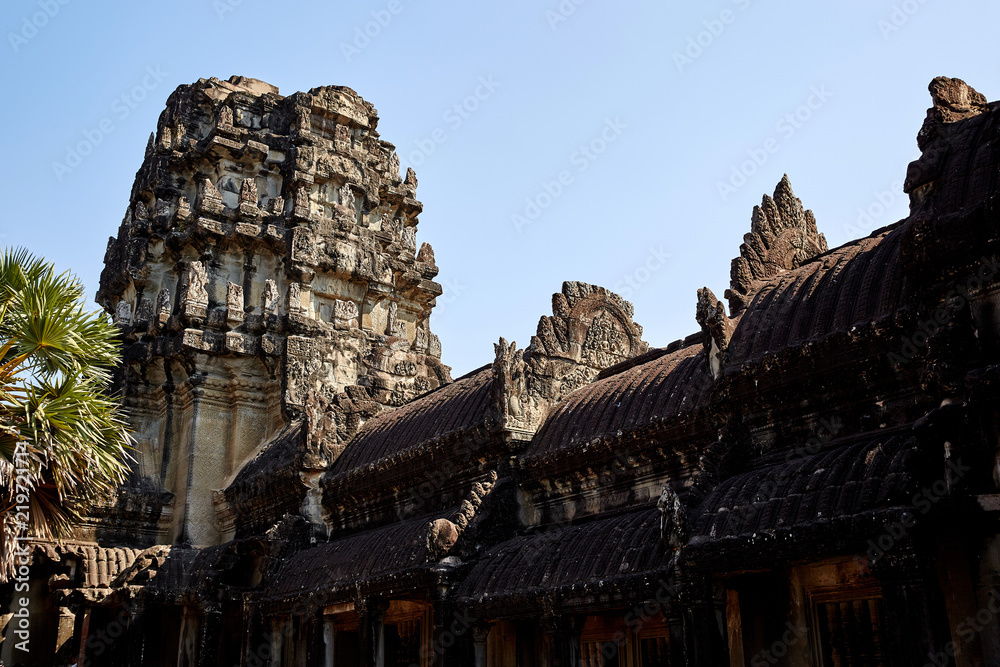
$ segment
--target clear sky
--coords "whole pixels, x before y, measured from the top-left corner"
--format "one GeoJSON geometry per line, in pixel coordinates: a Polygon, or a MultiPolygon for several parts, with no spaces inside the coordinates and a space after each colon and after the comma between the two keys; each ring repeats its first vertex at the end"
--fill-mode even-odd
{"type": "Polygon", "coordinates": [[[433,244],[445,292],[431,321],[455,377],[490,361],[499,335],[525,346],[564,280],[583,280],[618,290],[632,301],[648,342],[659,347],[695,331],[696,288],[709,285],[721,299],[753,206],[788,172],[796,194],[813,210],[831,248],[907,215],[901,187],[907,163],[917,156],[915,137],[930,103],[926,85],[938,74],[964,79],[992,100],[1000,99],[1000,4],[993,0],[848,0],[837,2],[738,0],[631,2],[551,0],[492,3],[369,0],[362,2],[265,2],[261,0],[179,0],[171,2],[7,0],[2,7],[4,103],[0,134],[4,204],[0,219],[0,245],[21,245],[77,273],[94,295],[108,236],[117,232],[147,140],[168,95],[176,86],[205,77],[251,76],[278,85],[283,94],[330,84],[350,86],[378,108],[382,138],[396,145],[404,167],[415,166],[423,208],[417,239],[433,244]]]}

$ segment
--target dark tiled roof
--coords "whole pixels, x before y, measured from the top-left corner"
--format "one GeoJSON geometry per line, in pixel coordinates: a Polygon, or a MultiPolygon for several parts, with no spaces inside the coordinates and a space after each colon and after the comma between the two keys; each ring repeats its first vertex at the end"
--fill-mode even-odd
{"type": "Polygon", "coordinates": [[[79,588],[108,588],[120,574],[132,566],[141,550],[132,548],[113,548],[90,544],[67,542],[61,544],[41,543],[36,547],[51,562],[59,562],[65,558],[79,559],[81,569],[79,583],[79,588]]]}
{"type": "Polygon", "coordinates": [[[747,536],[839,517],[848,517],[870,511],[908,503],[913,477],[911,461],[916,449],[915,438],[908,431],[865,440],[734,476],[720,483],[701,503],[692,531],[692,542],[747,536]]]}
{"type": "Polygon", "coordinates": [[[700,342],[632,367],[573,391],[547,421],[526,452],[526,459],[540,458],[565,448],[605,435],[635,429],[691,411],[703,400],[711,385],[707,372],[707,366],[700,342]]]}
{"type": "Polygon", "coordinates": [[[768,351],[773,352],[836,332],[850,330],[853,325],[872,321],[893,312],[899,307],[903,290],[903,266],[899,259],[903,227],[897,227],[837,248],[798,268],[770,279],[756,294],[738,323],[729,346],[730,363],[736,365],[753,359],[768,351]]]}
{"type": "Polygon", "coordinates": [[[566,527],[558,527],[539,533],[514,538],[494,548],[480,558],[458,589],[457,597],[480,602],[511,595],[582,585],[656,571],[667,565],[668,556],[660,534],[660,512],[655,508],[647,508],[566,527]]]}
{"type": "Polygon", "coordinates": [[[492,370],[485,367],[479,372],[453,382],[423,396],[406,405],[373,418],[362,429],[331,468],[330,476],[344,473],[451,434],[457,434],[485,423],[488,412],[489,393],[492,370]]]}
{"type": "Polygon", "coordinates": [[[429,524],[439,516],[435,515],[406,520],[352,535],[298,552],[285,561],[266,594],[273,598],[287,598],[316,591],[327,592],[338,589],[350,589],[360,582],[376,578],[383,575],[410,570],[427,564],[430,557],[427,542],[429,524]]]}

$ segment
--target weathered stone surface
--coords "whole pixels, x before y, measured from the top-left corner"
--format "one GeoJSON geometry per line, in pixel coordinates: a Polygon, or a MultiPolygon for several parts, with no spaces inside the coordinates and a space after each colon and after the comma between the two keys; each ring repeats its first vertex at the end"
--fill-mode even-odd
{"type": "Polygon", "coordinates": [[[209,79],[179,88],[170,96],[133,187],[131,201],[117,238],[110,243],[98,298],[125,331],[126,364],[122,390],[140,426],[139,468],[175,495],[174,522],[161,538],[209,545],[220,538],[211,499],[271,435],[302,415],[308,395],[335,396],[349,386],[370,386],[375,403],[396,407],[451,379],[440,361],[440,343],[428,331],[430,310],[441,287],[430,280],[436,272],[429,247],[416,259],[416,233],[421,205],[415,199],[415,175],[402,180],[393,147],[378,137],[376,110],[348,88],[326,87],[284,97],[272,85],[235,76],[228,81],[209,79]],[[198,414],[198,423],[180,431],[168,426],[177,417],[164,407],[167,395],[183,414],[198,414]],[[235,383],[247,379],[254,388],[238,391],[235,383]],[[391,229],[381,228],[383,219],[396,221],[391,229]],[[156,294],[155,313],[149,299],[140,296],[156,294]],[[410,346],[419,337],[419,350],[410,346]]]}
{"type": "Polygon", "coordinates": [[[740,247],[740,256],[733,260],[731,270],[731,286],[724,294],[729,299],[731,311],[735,317],[747,306],[758,283],[782,272],[796,268],[827,249],[826,238],[818,231],[812,211],[804,210],[800,200],[794,196],[787,175],[779,182],[772,197],[765,195],[760,206],[754,208],[751,221],[751,230],[744,238],[744,242],[740,247]]]}

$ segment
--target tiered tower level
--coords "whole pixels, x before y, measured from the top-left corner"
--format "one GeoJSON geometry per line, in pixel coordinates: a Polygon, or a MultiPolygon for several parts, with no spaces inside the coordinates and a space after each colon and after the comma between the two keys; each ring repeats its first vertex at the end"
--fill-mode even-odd
{"type": "Polygon", "coordinates": [[[416,232],[421,205],[415,198],[416,176],[410,169],[402,180],[395,146],[379,139],[377,110],[348,87],[323,87],[282,97],[275,86],[239,76],[223,81],[212,78],[178,88],[169,99],[146,150],[118,236],[110,239],[97,298],[124,331],[122,394],[138,439],[135,488],[143,490],[138,514],[146,517],[147,540],[209,545],[222,539],[213,499],[276,433],[303,413],[309,397],[330,402],[347,390],[387,407],[396,407],[450,380],[449,368],[440,363],[441,344],[429,327],[429,315],[442,287],[433,280],[438,272],[430,244],[417,245],[416,232]]]}

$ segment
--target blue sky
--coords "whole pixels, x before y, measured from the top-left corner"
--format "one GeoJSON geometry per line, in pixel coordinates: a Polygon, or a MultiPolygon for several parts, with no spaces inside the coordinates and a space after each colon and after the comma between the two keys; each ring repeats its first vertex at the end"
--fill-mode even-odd
{"type": "Polygon", "coordinates": [[[701,3],[551,0],[486,4],[405,0],[265,3],[261,0],[187,0],[159,3],[7,0],[2,10],[0,55],[6,92],[0,136],[5,157],[0,168],[6,195],[0,225],[0,244],[24,246],[77,273],[94,295],[108,236],[116,233],[150,132],[171,90],[202,77],[252,76],[277,85],[283,94],[330,84],[351,86],[379,109],[381,137],[397,146],[403,165],[416,167],[423,207],[417,239],[433,244],[445,291],[431,322],[456,377],[493,359],[492,343],[501,335],[524,346],[564,280],[583,280],[619,290],[632,301],[648,342],[657,347],[693,332],[696,289],[707,285],[721,297],[729,281],[729,265],[749,227],[752,207],[788,172],[796,193],[813,212],[832,247],[906,216],[907,202],[900,189],[907,163],[917,156],[915,136],[930,103],[926,85],[937,75],[963,78],[991,100],[1000,99],[1000,4],[986,1],[879,0],[808,3],[720,0],[701,3]],[[77,161],[67,153],[82,142],[94,147],[77,161]]]}

